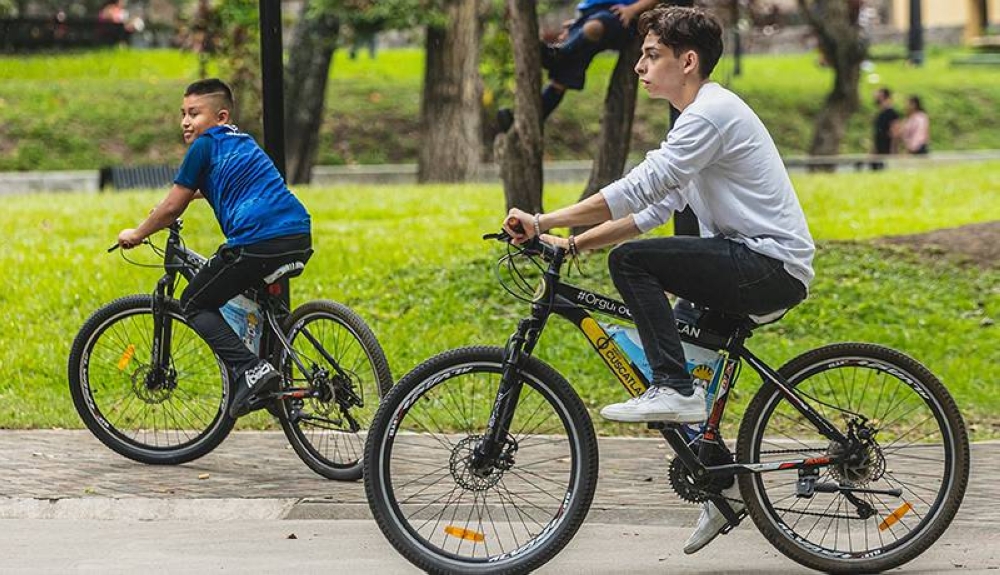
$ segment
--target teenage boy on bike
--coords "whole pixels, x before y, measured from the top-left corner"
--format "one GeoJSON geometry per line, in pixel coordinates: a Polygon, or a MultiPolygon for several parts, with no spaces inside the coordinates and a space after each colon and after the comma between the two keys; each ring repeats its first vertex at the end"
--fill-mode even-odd
{"type": "MultiPolygon", "coordinates": [[[[503,226],[518,244],[552,228],[597,225],[580,235],[566,239],[545,235],[544,240],[568,249],[571,254],[623,242],[665,223],[673,213],[690,206],[701,223],[702,237],[661,237],[623,243],[609,253],[611,278],[630,309],[653,372],[652,384],[643,395],[602,409],[601,416],[614,421],[698,423],[707,419],[705,391],[688,374],[674,315],[664,291],[716,310],[741,314],[765,314],[791,307],[804,300],[813,274],[814,245],[801,207],[771,136],[754,112],[736,95],[708,79],[723,51],[721,24],[706,12],[694,8],[660,7],[640,17],[640,32],[645,35],[641,57],[635,69],[651,97],[667,100],[682,113],[658,150],[653,150],[629,174],[579,203],[545,214],[530,214],[512,208],[503,226]]],[[[697,528],[683,548],[692,554],[708,544],[728,522],[711,502],[705,502],[697,528]]],[[[735,485],[722,492],[728,497],[736,497],[735,485]]],[[[737,513],[744,509],[741,503],[732,504],[737,513]]]]}
{"type": "Polygon", "coordinates": [[[238,417],[257,407],[255,397],[277,388],[281,380],[280,374],[267,361],[259,359],[240,339],[218,309],[229,300],[253,286],[284,264],[307,259],[311,251],[311,223],[309,213],[288,188],[272,161],[249,135],[230,124],[234,101],[230,88],[218,78],[194,82],[185,91],[181,111],[181,126],[185,143],[190,145],[170,191],[137,228],[121,230],[117,244],[124,249],[135,247],[152,234],[169,226],[182,214],[193,199],[204,198],[210,203],[227,240],[191,281],[182,294],[180,304],[189,323],[224,361],[236,381],[235,392],[229,407],[229,416],[238,417]]]}

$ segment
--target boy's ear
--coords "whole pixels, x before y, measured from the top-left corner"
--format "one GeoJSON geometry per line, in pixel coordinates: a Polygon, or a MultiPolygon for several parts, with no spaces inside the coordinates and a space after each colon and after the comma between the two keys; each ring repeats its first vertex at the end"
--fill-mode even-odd
{"type": "Polygon", "coordinates": [[[221,123],[229,123],[230,113],[228,109],[222,107],[217,113],[217,120],[221,123]]]}

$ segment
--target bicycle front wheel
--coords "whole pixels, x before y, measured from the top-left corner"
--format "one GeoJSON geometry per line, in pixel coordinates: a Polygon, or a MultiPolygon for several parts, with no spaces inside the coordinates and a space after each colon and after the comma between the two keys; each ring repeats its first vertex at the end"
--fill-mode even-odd
{"type": "Polygon", "coordinates": [[[295,309],[286,321],[285,332],[298,359],[306,367],[307,373],[285,353],[281,363],[288,377],[287,386],[317,392],[306,397],[285,399],[280,402],[279,419],[291,446],[310,469],[329,479],[355,481],[361,478],[364,438],[381,398],[390,388],[393,382],[386,357],[374,334],[361,317],[344,305],[330,301],[321,300],[309,302],[295,309]]]}
{"type": "Polygon", "coordinates": [[[236,423],[225,412],[229,388],[228,370],[207,344],[186,322],[175,299],[165,303],[165,315],[171,323],[171,343],[167,365],[159,366],[153,362],[153,296],[135,295],[116,300],[95,312],[86,322],[73,342],[68,364],[68,377],[74,405],[87,428],[109,448],[126,457],[146,464],[180,464],[202,457],[220,444],[236,423]]]}
{"type": "Polygon", "coordinates": [[[848,454],[844,447],[825,438],[772,384],[764,385],[747,408],[738,438],[737,459],[747,463],[771,463],[796,459],[836,457],[841,461],[821,469],[811,480],[828,488],[803,498],[796,493],[801,473],[775,472],[740,476],[740,489],[750,515],[764,536],[785,555],[808,568],[834,573],[880,572],[908,562],[931,546],[950,524],[963,499],[969,476],[969,450],[967,434],[957,406],[941,382],[919,362],[894,350],[870,344],[846,343],[818,348],[794,359],[778,370],[798,394],[841,432],[856,438],[856,447],[848,454]]]}
{"type": "Polygon", "coordinates": [[[503,452],[489,473],[473,472],[468,461],[487,428],[503,371],[503,349],[476,347],[448,351],[426,361],[402,379],[387,396],[376,415],[366,446],[365,469],[366,492],[375,520],[392,545],[419,569],[434,573],[517,573],[531,571],[553,558],[575,534],[590,507],[597,479],[598,459],[596,438],[590,418],[578,395],[554,369],[534,358],[527,358],[519,374],[522,386],[503,452]]]}

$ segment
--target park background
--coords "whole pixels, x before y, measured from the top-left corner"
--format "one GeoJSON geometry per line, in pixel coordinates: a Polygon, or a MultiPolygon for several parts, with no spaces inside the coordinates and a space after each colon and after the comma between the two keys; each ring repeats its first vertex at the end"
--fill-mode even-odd
{"type": "MultiPolygon", "coordinates": [[[[873,43],[858,86],[861,107],[849,119],[840,152],[859,155],[870,149],[873,88],[887,84],[899,95],[920,94],[932,118],[932,156],[926,165],[878,173],[799,173],[793,178],[818,243],[817,278],[808,301],[776,325],[758,331],[751,343],[765,360],[778,364],[814,346],[837,341],[869,341],[897,348],[916,357],[942,378],[959,402],[975,439],[1000,435],[1000,391],[996,373],[1000,360],[1000,271],[996,251],[1000,241],[1000,162],[942,165],[933,161],[935,153],[1000,149],[1000,83],[992,54],[971,49],[961,34],[926,44],[920,67],[912,63],[899,34],[886,33],[886,41],[873,43]]],[[[354,308],[374,327],[397,378],[433,353],[464,344],[501,345],[527,308],[500,291],[492,269],[501,249],[478,238],[496,228],[506,206],[501,183],[454,184],[294,186],[314,216],[317,253],[305,275],[293,281],[294,301],[330,297],[354,308]]],[[[99,194],[5,194],[0,267],[6,274],[0,301],[8,326],[0,339],[0,426],[11,428],[81,427],[66,389],[66,358],[72,338],[90,313],[117,296],[150,292],[159,274],[104,253],[119,229],[133,225],[162,195],[162,189],[99,194]]],[[[0,54],[0,171],[95,170],[108,165],[177,164],[183,153],[176,113],[184,86],[204,73],[229,76],[241,63],[174,47],[124,46],[0,54]]],[[[315,165],[399,163],[417,162],[422,140],[420,119],[425,57],[418,30],[409,30],[411,44],[348,57],[351,29],[345,24],[341,46],[332,52],[315,165]]],[[[783,54],[745,54],[737,77],[731,56],[720,65],[717,78],[746,99],[768,126],[784,156],[806,154],[832,75],[805,39],[783,54]]],[[[586,160],[594,155],[604,92],[616,58],[610,53],[596,60],[583,93],[571,93],[544,130],[546,160],[586,160]]],[[[622,396],[610,376],[567,325],[558,323],[547,333],[539,355],[567,375],[592,409],[622,396]]],[[[632,158],[659,143],[669,123],[664,106],[640,94],[632,134],[632,158]]],[[[222,240],[207,206],[194,206],[185,217],[185,237],[192,248],[209,254],[222,240]]],[[[605,251],[585,256],[579,283],[613,295],[605,268],[605,251]]],[[[545,185],[544,206],[551,210],[578,198],[583,182],[545,185]]],[[[509,77],[497,72],[489,108],[509,100],[509,77]]],[[[755,390],[750,377],[735,391],[742,404],[755,390]]],[[[240,423],[250,428],[274,425],[260,413],[240,423]]],[[[635,430],[603,423],[602,432],[625,433],[635,430]]],[[[392,41],[407,44],[407,34],[395,34],[392,41]]],[[[178,14],[194,5],[180,2],[178,14]]]]}

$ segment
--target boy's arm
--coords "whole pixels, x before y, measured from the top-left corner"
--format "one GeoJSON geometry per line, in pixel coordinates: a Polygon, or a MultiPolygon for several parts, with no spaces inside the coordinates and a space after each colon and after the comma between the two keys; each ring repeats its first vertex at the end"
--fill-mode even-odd
{"type": "MultiPolygon", "coordinates": [[[[616,220],[609,220],[575,237],[576,248],[579,252],[598,249],[610,245],[617,244],[640,235],[641,231],[635,223],[633,214],[616,220]]],[[[542,239],[568,249],[568,239],[544,234],[542,239]]]]}
{"type": "MultiPolygon", "coordinates": [[[[538,215],[538,232],[543,232],[552,228],[594,225],[602,223],[610,219],[611,213],[602,194],[597,193],[577,203],[552,212],[538,215]]],[[[514,238],[515,243],[520,244],[535,236],[535,216],[527,213],[517,208],[511,208],[502,227],[514,238]]]]}
{"type": "Polygon", "coordinates": [[[158,204],[144,221],[136,228],[123,230],[119,233],[118,242],[120,247],[128,249],[140,244],[144,239],[156,232],[169,226],[183,213],[190,202],[195,196],[195,191],[175,183],[163,201],[158,204]]]}
{"type": "Polygon", "coordinates": [[[658,4],[661,0],[638,0],[632,4],[628,5],[617,4],[611,7],[611,11],[618,16],[623,26],[629,26],[633,20],[646,11],[652,8],[658,4]]]}

